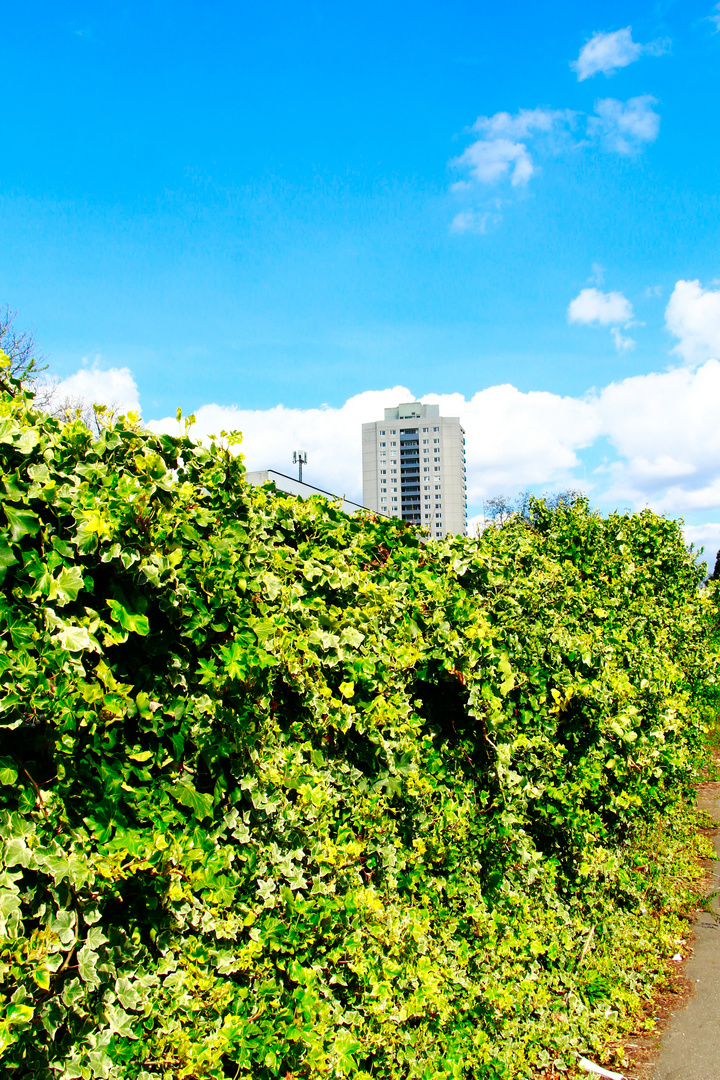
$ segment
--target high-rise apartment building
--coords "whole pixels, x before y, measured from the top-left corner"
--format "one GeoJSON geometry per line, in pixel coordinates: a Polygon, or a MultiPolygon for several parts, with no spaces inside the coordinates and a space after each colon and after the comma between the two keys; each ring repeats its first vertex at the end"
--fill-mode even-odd
{"type": "Polygon", "coordinates": [[[458,417],[440,417],[439,406],[413,402],[386,409],[384,420],[363,424],[363,503],[367,508],[427,527],[433,538],[466,532],[467,518],[465,449],[464,431],[458,417]]]}

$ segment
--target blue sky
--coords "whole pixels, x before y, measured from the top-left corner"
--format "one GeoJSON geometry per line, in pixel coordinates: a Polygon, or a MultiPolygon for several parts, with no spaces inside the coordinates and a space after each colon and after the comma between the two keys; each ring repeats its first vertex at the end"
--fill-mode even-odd
{"type": "Polygon", "coordinates": [[[333,432],[380,406],[395,387],[457,405],[468,430],[475,425],[470,497],[475,511],[494,490],[584,483],[600,506],[653,504],[720,539],[720,446],[706,402],[720,392],[712,360],[720,354],[720,200],[720,9],[707,2],[553,4],[381,3],[65,3],[57,0],[5,7],[2,42],[4,151],[0,168],[0,298],[35,332],[57,377],[96,395],[128,393],[148,421],[213,406],[243,423],[250,465],[282,464],[294,439],[325,431],[315,450],[315,479],[357,493],[358,448],[348,441],[344,473],[330,460],[333,432]],[[651,387],[660,396],[639,446],[636,420],[651,387]],[[515,389],[499,412],[496,398],[476,396],[506,383],[515,389]],[[544,413],[543,391],[556,412],[544,413]]]}

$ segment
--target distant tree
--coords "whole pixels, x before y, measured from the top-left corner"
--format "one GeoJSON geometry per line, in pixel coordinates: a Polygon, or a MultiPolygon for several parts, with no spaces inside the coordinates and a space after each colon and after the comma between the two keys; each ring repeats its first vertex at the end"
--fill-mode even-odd
{"type": "Polygon", "coordinates": [[[506,496],[501,494],[485,500],[483,505],[484,513],[484,518],[491,521],[495,524],[502,524],[509,520],[513,515],[514,511],[514,503],[506,496]]]}
{"type": "Polygon", "coordinates": [[[65,419],[69,414],[78,415],[89,429],[98,433],[100,426],[99,419],[94,409],[81,397],[62,393],[58,379],[46,378],[48,365],[46,356],[38,350],[33,334],[29,331],[17,330],[15,322],[18,313],[6,306],[0,313],[0,352],[5,353],[10,362],[9,369],[0,373],[0,385],[7,390],[11,390],[11,383],[5,379],[17,380],[34,395],[34,404],[40,410],[59,419],[65,419]]]}
{"type": "Polygon", "coordinates": [[[530,520],[530,513],[532,494],[528,490],[519,492],[515,500],[515,513],[522,518],[526,520],[530,520]]]}
{"type": "Polygon", "coordinates": [[[0,311],[0,351],[4,352],[11,362],[7,373],[13,379],[18,379],[30,388],[34,388],[40,380],[42,373],[47,370],[46,358],[38,350],[32,333],[28,331],[18,331],[14,325],[17,312],[12,312],[6,306],[4,311],[0,311]]]}
{"type": "Polygon", "coordinates": [[[568,489],[552,495],[545,495],[544,498],[549,508],[556,510],[562,507],[571,507],[584,497],[584,493],[576,489],[568,489]]]}
{"type": "MultiPolygon", "coordinates": [[[[528,490],[520,492],[513,498],[503,494],[497,495],[485,500],[483,504],[484,525],[490,523],[495,527],[501,527],[514,518],[520,518],[529,523],[532,521],[532,508],[534,496],[528,490]]],[[[567,489],[558,493],[546,494],[541,497],[550,511],[556,511],[562,507],[570,508],[584,498],[583,492],[575,489],[567,489]]]]}
{"type": "Polygon", "coordinates": [[[720,550],[717,552],[715,564],[713,572],[710,576],[710,580],[720,580],[720,550]]]}

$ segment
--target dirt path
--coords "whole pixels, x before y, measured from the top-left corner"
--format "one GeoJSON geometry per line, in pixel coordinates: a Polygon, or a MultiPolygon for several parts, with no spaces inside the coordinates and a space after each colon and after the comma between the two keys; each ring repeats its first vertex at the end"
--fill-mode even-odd
{"type": "MultiPolygon", "coordinates": [[[[662,1037],[659,1055],[652,1080],[720,1080],[720,897],[715,897],[712,903],[712,914],[705,911],[699,913],[695,927],[694,948],[683,972],[693,984],[694,993],[685,1007],[673,1015],[662,1037]]],[[[698,804],[720,824],[720,784],[703,784],[698,793],[698,804]]],[[[712,891],[720,890],[720,831],[713,837],[718,858],[713,867],[712,891]]]]}

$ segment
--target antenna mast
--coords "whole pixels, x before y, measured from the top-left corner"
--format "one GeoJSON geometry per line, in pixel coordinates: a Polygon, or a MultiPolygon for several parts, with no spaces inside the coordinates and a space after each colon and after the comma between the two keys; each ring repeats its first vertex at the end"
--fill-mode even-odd
{"type": "Polygon", "coordinates": [[[302,483],[302,473],[303,465],[307,463],[307,451],[293,451],[293,464],[298,464],[298,478],[300,483],[302,483]]]}

